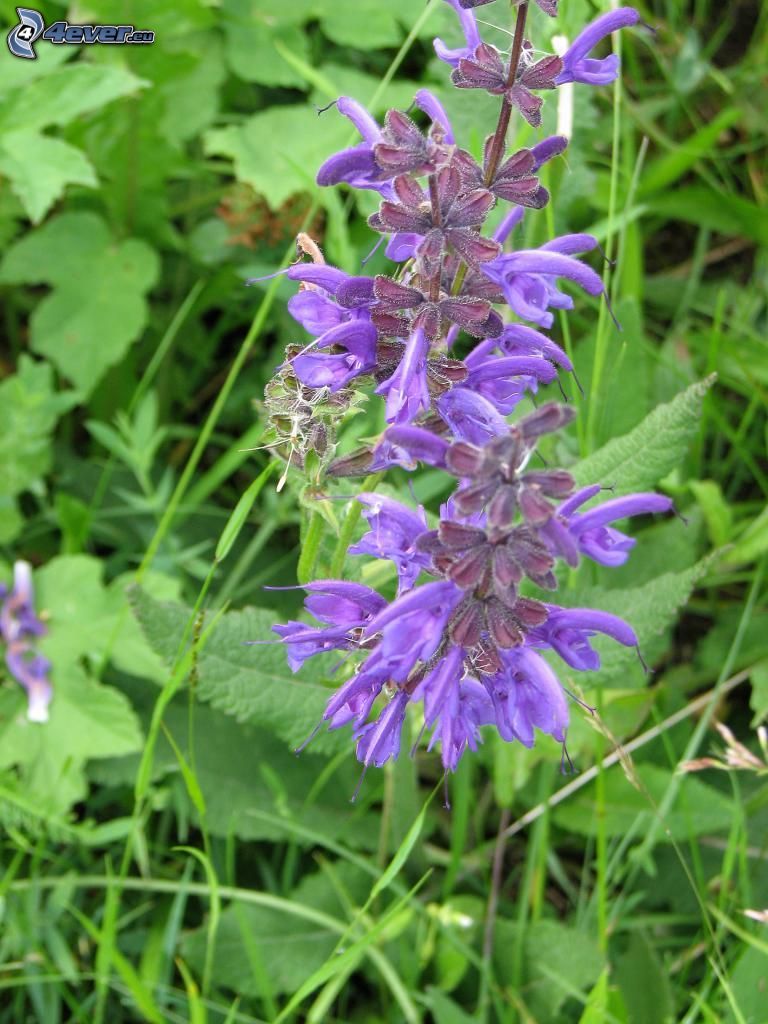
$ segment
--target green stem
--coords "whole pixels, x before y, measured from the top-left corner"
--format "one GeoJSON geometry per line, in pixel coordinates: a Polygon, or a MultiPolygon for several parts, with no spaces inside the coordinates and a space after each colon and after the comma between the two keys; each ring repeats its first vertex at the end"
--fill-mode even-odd
{"type": "Polygon", "coordinates": [[[308,526],[303,541],[302,548],[297,568],[297,578],[299,583],[303,584],[311,581],[323,533],[323,517],[313,510],[310,514],[308,526]]]}
{"type": "MultiPolygon", "coordinates": [[[[342,576],[348,549],[352,541],[355,529],[361,515],[362,509],[360,503],[356,501],[351,504],[341,528],[331,564],[330,573],[331,578],[338,578],[342,576]]],[[[383,475],[376,473],[369,476],[363,481],[361,492],[374,491],[383,475]]]]}

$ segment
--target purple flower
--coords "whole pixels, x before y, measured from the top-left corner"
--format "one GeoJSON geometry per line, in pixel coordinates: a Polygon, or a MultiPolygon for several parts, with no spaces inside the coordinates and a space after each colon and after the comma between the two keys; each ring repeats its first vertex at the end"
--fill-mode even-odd
{"type": "Polygon", "coordinates": [[[624,620],[610,613],[594,609],[564,608],[552,605],[546,622],[533,631],[533,641],[552,648],[569,666],[580,671],[597,670],[601,664],[599,655],[591,646],[589,640],[598,633],[608,635],[624,646],[638,647],[638,639],[634,631],[624,620]]]}
{"type": "Polygon", "coordinates": [[[419,412],[428,410],[430,406],[430,396],[427,384],[427,356],[430,348],[423,329],[419,327],[412,331],[397,369],[391,377],[377,387],[376,393],[386,395],[386,422],[403,424],[411,422],[419,412]]]}
{"type": "Polygon", "coordinates": [[[380,642],[377,651],[390,670],[390,677],[394,682],[404,683],[418,662],[428,662],[440,646],[448,619],[462,597],[462,591],[449,581],[436,581],[414,589],[396,599],[369,622],[363,634],[365,640],[370,640],[380,633],[380,642]]]}
{"type": "Polygon", "coordinates": [[[465,47],[449,49],[441,39],[437,38],[433,41],[435,52],[439,59],[455,68],[461,59],[468,58],[482,42],[475,17],[471,12],[463,9],[459,0],[445,0],[458,14],[462,31],[465,38],[465,47]]]}
{"type": "Polygon", "coordinates": [[[374,148],[383,138],[382,129],[361,104],[349,97],[340,97],[336,103],[338,110],[353,123],[363,138],[362,142],[332,155],[321,166],[315,178],[319,186],[329,186],[344,183],[361,190],[374,190],[384,194],[390,194],[389,180],[391,177],[379,167],[374,158],[374,148]]]}
{"type": "Polygon", "coordinates": [[[353,648],[363,629],[386,605],[385,600],[375,591],[361,584],[332,580],[322,580],[303,585],[308,594],[305,600],[305,609],[324,625],[319,629],[297,621],[291,621],[284,625],[276,625],[272,628],[286,645],[289,666],[295,673],[308,658],[325,651],[353,648]]]}
{"type": "Polygon", "coordinates": [[[377,333],[375,327],[369,322],[354,320],[327,331],[314,343],[318,347],[339,347],[345,349],[345,353],[303,352],[291,359],[290,364],[297,378],[308,387],[317,388],[327,387],[332,392],[338,391],[358,376],[371,372],[376,366],[376,349],[377,333]]]}
{"type": "Polygon", "coordinates": [[[595,46],[614,31],[637,24],[640,20],[640,15],[634,8],[624,7],[601,15],[588,25],[577,37],[562,57],[563,67],[556,80],[557,85],[573,82],[595,85],[609,84],[617,78],[619,69],[619,57],[614,53],[603,59],[588,58],[588,54],[595,46]]]}
{"type": "Polygon", "coordinates": [[[503,671],[482,680],[493,702],[497,727],[502,738],[508,741],[517,740],[530,748],[534,742],[534,727],[563,742],[569,721],[568,707],[562,687],[553,671],[540,655],[524,646],[502,652],[503,671]]]}
{"type": "Polygon", "coordinates": [[[509,429],[506,420],[493,404],[482,395],[463,387],[452,389],[438,399],[436,404],[441,416],[449,426],[455,438],[468,441],[481,446],[492,437],[505,434],[509,429]]]}
{"type": "Polygon", "coordinates": [[[651,493],[638,493],[610,500],[584,513],[575,513],[577,509],[601,491],[600,485],[592,485],[577,492],[557,509],[556,514],[543,532],[552,550],[562,556],[572,565],[577,565],[579,552],[599,564],[614,567],[624,564],[636,543],[635,539],[608,525],[617,520],[637,515],[666,512],[673,508],[672,500],[662,495],[651,493]]]}
{"type": "MultiPolygon", "coordinates": [[[[552,382],[556,377],[556,371],[550,362],[542,358],[522,356],[503,357],[479,355],[477,349],[464,361],[470,372],[463,386],[486,399],[503,415],[509,415],[528,390],[536,393],[539,382],[546,383],[552,382]]],[[[496,340],[492,339],[490,344],[496,344],[496,340]]]]}
{"type": "Polygon", "coordinates": [[[46,722],[49,716],[48,709],[53,693],[49,677],[51,663],[37,651],[33,641],[47,632],[45,625],[35,613],[31,566],[26,562],[18,561],[14,564],[14,580],[11,590],[0,583],[0,639],[5,645],[5,661],[10,672],[26,690],[28,699],[27,716],[30,721],[46,722]]]}
{"type": "Polygon", "coordinates": [[[558,277],[566,277],[591,295],[601,295],[604,290],[602,280],[596,272],[573,257],[570,253],[587,251],[597,245],[597,240],[588,235],[568,235],[554,240],[535,250],[523,250],[503,254],[494,260],[482,265],[481,270],[484,275],[500,286],[509,305],[521,317],[546,328],[552,325],[554,318],[548,308],[573,309],[573,298],[558,289],[555,282],[558,277]]]}
{"type": "Polygon", "coordinates": [[[396,565],[399,578],[399,589],[401,593],[411,589],[420,572],[429,566],[430,558],[416,549],[416,539],[428,529],[424,508],[420,506],[418,512],[413,511],[395,500],[375,493],[360,493],[356,499],[366,508],[363,513],[371,528],[358,543],[348,549],[350,554],[369,554],[381,559],[389,559],[396,565]]]}
{"type": "Polygon", "coordinates": [[[385,432],[373,452],[373,459],[369,467],[370,471],[379,471],[397,465],[413,471],[420,461],[432,466],[445,467],[445,456],[449,446],[448,441],[421,427],[409,425],[391,427],[385,432]]]}

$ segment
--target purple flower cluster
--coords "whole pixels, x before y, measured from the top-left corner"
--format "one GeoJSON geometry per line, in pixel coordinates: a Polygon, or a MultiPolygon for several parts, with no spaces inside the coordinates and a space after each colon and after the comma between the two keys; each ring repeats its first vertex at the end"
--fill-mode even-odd
{"type": "MultiPolygon", "coordinates": [[[[542,166],[565,151],[567,139],[554,135],[518,151],[507,152],[508,125],[515,110],[534,128],[541,126],[542,93],[572,82],[603,85],[618,76],[617,57],[594,58],[591,53],[612,31],[639,23],[637,11],[623,7],[594,20],[561,56],[536,57],[525,33],[528,2],[520,1],[509,55],[482,41],[473,9],[494,0],[446,0],[458,15],[466,46],[450,49],[438,38],[434,45],[456,88],[484,92],[501,101],[496,130],[486,139],[480,161],[457,144],[448,115],[436,96],[421,89],[413,100],[427,127],[400,110],[389,110],[381,125],[353,99],[342,97],[335,106],[356,128],[362,140],[325,160],[316,177],[320,186],[342,185],[377,192],[381,200],[368,225],[386,241],[385,254],[396,266],[390,274],[352,275],[327,264],[314,242],[302,247],[310,257],[284,272],[300,286],[287,308],[314,340],[289,352],[281,380],[292,375],[306,405],[368,383],[385,402],[386,429],[375,444],[336,458],[330,428],[322,472],[329,477],[357,477],[394,466],[439,468],[457,480],[457,489],[443,509],[436,529],[430,530],[425,514],[372,492],[358,495],[370,529],[349,553],[391,560],[397,568],[398,594],[390,603],[368,586],[336,579],[307,583],[306,609],[316,624],[296,621],[275,627],[294,670],[319,652],[342,651],[354,670],[329,701],[323,718],[330,728],[352,724],[359,761],[379,766],[398,754],[407,707],[420,702],[430,747],[439,742],[444,766],[452,772],[466,748],[476,749],[482,726],[495,726],[502,738],[532,745],[536,728],[564,741],[569,716],[564,692],[544,653],[551,650],[577,672],[599,668],[599,656],[589,641],[599,632],[630,648],[638,645],[633,628],[612,614],[592,609],[562,607],[531,596],[531,589],[555,590],[557,560],[575,567],[583,556],[605,566],[622,565],[635,541],[611,525],[625,517],[671,509],[670,500],[655,494],[630,495],[586,507],[602,488],[598,485],[575,491],[573,478],[564,470],[527,468],[540,436],[563,428],[573,416],[570,407],[549,403],[511,425],[508,417],[525,396],[574,369],[567,355],[547,334],[557,311],[574,305],[562,282],[604,298],[602,277],[579,258],[599,246],[590,234],[564,234],[535,249],[508,250],[507,242],[527,209],[540,210],[551,198],[537,176],[542,166]],[[494,231],[486,230],[489,215],[498,204],[508,204],[494,231]],[[381,694],[389,699],[373,720],[374,706],[381,694]]],[[[557,0],[535,0],[545,14],[556,16],[557,0]]]]}
{"type": "Polygon", "coordinates": [[[31,568],[27,562],[19,561],[14,564],[13,586],[10,590],[0,582],[0,640],[5,646],[5,662],[11,674],[26,690],[28,699],[27,717],[30,721],[43,722],[48,721],[48,707],[52,697],[52,687],[48,677],[52,664],[36,649],[35,640],[46,633],[46,627],[35,612],[31,568]]]}
{"type": "Polygon", "coordinates": [[[621,565],[635,541],[611,525],[620,518],[671,510],[671,500],[651,492],[609,500],[583,513],[575,511],[600,492],[600,486],[577,490],[566,471],[526,469],[539,436],[562,426],[572,417],[569,407],[546,404],[482,446],[456,440],[441,453],[440,464],[459,480],[459,487],[443,509],[437,529],[427,530],[423,509],[417,513],[395,501],[368,492],[358,496],[371,529],[350,552],[389,559],[398,567],[399,594],[391,603],[363,584],[326,579],[308,584],[305,608],[320,625],[296,621],[273,627],[287,647],[289,664],[295,670],[316,654],[331,650],[365,654],[354,673],[329,700],[323,719],[332,729],[352,722],[359,761],[379,766],[399,753],[401,730],[408,704],[423,702],[424,729],[432,729],[430,747],[439,740],[445,769],[454,771],[465,748],[476,749],[481,725],[495,725],[503,739],[533,745],[535,727],[564,741],[569,714],[563,689],[541,651],[553,650],[572,670],[597,670],[601,660],[589,640],[601,633],[628,647],[637,647],[638,640],[630,625],[611,613],[587,608],[566,608],[524,595],[525,580],[544,590],[556,590],[556,559],[575,566],[583,556],[604,565],[621,565]],[[368,722],[375,700],[384,692],[391,698],[374,722],[368,722]],[[432,578],[416,586],[422,573],[432,578]]]}

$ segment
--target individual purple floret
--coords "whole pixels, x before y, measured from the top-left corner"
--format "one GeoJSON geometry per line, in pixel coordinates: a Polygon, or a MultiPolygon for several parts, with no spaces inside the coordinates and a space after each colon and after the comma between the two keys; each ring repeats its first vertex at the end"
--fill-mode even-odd
{"type": "Polygon", "coordinates": [[[0,583],[0,638],[5,646],[5,660],[10,673],[26,690],[28,699],[27,718],[34,722],[47,722],[49,715],[49,706],[53,693],[49,676],[52,665],[37,649],[34,640],[48,631],[35,611],[31,567],[27,562],[17,561],[14,566],[13,586],[10,590],[0,583]]]}
{"type": "Polygon", "coordinates": [[[577,37],[562,57],[562,70],[556,78],[557,85],[573,82],[599,86],[609,84],[617,78],[619,70],[619,59],[616,53],[602,59],[594,59],[587,56],[594,47],[613,32],[625,27],[636,25],[641,20],[638,12],[629,6],[602,14],[588,25],[577,37]]]}
{"type": "Polygon", "coordinates": [[[365,492],[358,495],[357,499],[364,507],[363,514],[371,528],[358,543],[349,548],[349,554],[356,555],[368,554],[380,559],[390,559],[397,567],[400,592],[411,589],[420,572],[429,566],[429,557],[416,549],[416,539],[428,529],[423,507],[415,512],[393,499],[378,494],[365,492]]]}

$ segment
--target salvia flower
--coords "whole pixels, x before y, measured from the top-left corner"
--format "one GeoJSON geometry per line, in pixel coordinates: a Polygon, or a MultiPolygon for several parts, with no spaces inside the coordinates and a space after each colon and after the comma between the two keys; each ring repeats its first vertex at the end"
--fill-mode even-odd
{"type": "MultiPolygon", "coordinates": [[[[631,624],[602,609],[565,607],[551,601],[562,563],[576,567],[583,556],[608,568],[625,562],[636,540],[613,525],[629,517],[666,512],[673,504],[661,494],[635,494],[596,501],[603,482],[578,490],[569,471],[532,461],[540,439],[569,425],[573,408],[548,401],[520,417],[519,404],[575,369],[568,355],[547,333],[556,311],[574,308],[570,284],[594,297],[606,295],[602,278],[583,257],[599,247],[593,235],[563,234],[535,248],[514,249],[513,233],[528,209],[532,217],[552,199],[538,178],[542,166],[565,151],[567,138],[555,134],[510,151],[506,135],[515,110],[534,129],[541,125],[545,94],[566,83],[606,84],[619,72],[616,56],[590,56],[611,31],[638,23],[638,12],[625,7],[595,19],[560,56],[539,53],[524,35],[528,5],[513,0],[517,23],[508,55],[482,39],[474,11],[493,0],[446,0],[458,17],[464,44],[452,49],[439,39],[433,43],[456,88],[487,93],[499,108],[497,127],[485,140],[479,162],[460,144],[443,104],[429,90],[419,89],[408,111],[388,110],[381,123],[351,97],[340,97],[335,107],[358,131],[360,140],[328,157],[318,172],[317,182],[377,192],[380,204],[367,223],[381,238],[390,270],[370,276],[329,266],[315,242],[300,241],[303,257],[283,272],[299,289],[287,308],[309,339],[292,342],[269,390],[271,420],[279,420],[281,397],[300,405],[303,440],[295,465],[305,466],[314,409],[322,432],[313,450],[321,464],[312,483],[427,466],[455,482],[436,520],[370,488],[357,495],[368,528],[347,553],[390,561],[397,572],[397,592],[391,601],[362,583],[320,578],[304,585],[307,619],[273,626],[294,672],[319,654],[337,651],[339,684],[329,696],[321,722],[331,730],[349,726],[362,765],[379,767],[400,755],[409,719],[421,724],[429,749],[439,745],[444,768],[455,771],[466,749],[476,750],[488,728],[507,741],[531,746],[538,730],[564,743],[569,719],[568,699],[553,666],[558,658],[570,671],[593,671],[601,665],[596,636],[632,649],[639,643],[631,624]],[[383,401],[384,430],[356,451],[336,454],[337,422],[372,394],[383,401]],[[490,228],[491,211],[503,207],[490,228]]],[[[544,14],[556,16],[557,0],[535,0],[544,14]]]]}
{"type": "Polygon", "coordinates": [[[51,664],[37,649],[35,640],[47,632],[45,625],[35,611],[31,567],[27,562],[17,561],[14,566],[13,586],[9,589],[0,583],[0,637],[5,647],[5,662],[10,673],[26,690],[28,702],[27,717],[32,722],[47,722],[49,715],[48,709],[53,693],[50,677],[51,664]]]}
{"type": "MultiPolygon", "coordinates": [[[[542,435],[558,430],[572,418],[571,408],[549,403],[482,445],[457,440],[439,452],[440,461],[459,481],[459,488],[444,508],[437,529],[429,530],[422,510],[415,512],[395,501],[369,493],[360,496],[371,529],[351,552],[392,560],[398,568],[399,595],[389,603],[365,586],[332,581],[307,585],[307,610],[323,624],[318,630],[295,623],[273,627],[289,649],[289,662],[294,669],[314,654],[329,649],[356,650],[365,656],[351,677],[330,698],[323,717],[331,728],[352,723],[359,759],[365,766],[380,765],[399,754],[408,704],[421,704],[424,728],[431,731],[430,747],[439,741],[444,767],[453,772],[465,748],[474,749],[482,738],[482,726],[494,725],[503,739],[532,745],[536,728],[564,742],[568,721],[567,697],[543,652],[549,650],[575,671],[595,671],[601,660],[591,641],[599,633],[624,646],[638,648],[638,638],[630,624],[600,609],[561,607],[520,592],[524,579],[550,592],[558,587],[554,564],[564,551],[552,542],[551,523],[556,522],[568,533],[573,525],[576,551],[580,524],[585,536],[605,528],[608,522],[637,512],[666,511],[672,503],[660,495],[644,494],[615,499],[577,517],[577,509],[596,493],[592,488],[574,494],[573,478],[562,469],[529,469],[531,454],[542,435]],[[376,700],[384,693],[389,699],[375,719],[370,719],[376,700]]],[[[418,427],[392,427],[396,441],[419,445],[418,427]]],[[[429,461],[433,452],[425,444],[418,453],[429,461]]]]}

